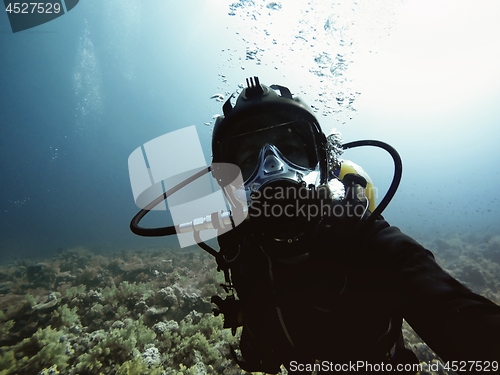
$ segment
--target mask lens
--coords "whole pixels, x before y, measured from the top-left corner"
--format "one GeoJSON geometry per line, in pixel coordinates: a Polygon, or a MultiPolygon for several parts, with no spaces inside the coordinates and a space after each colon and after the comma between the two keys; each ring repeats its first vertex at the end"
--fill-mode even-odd
{"type": "Polygon", "coordinates": [[[221,149],[223,157],[226,162],[235,164],[239,166],[242,172],[243,180],[247,180],[253,173],[257,165],[260,151],[267,144],[271,144],[278,148],[285,158],[292,163],[298,166],[306,168],[315,168],[318,162],[318,158],[313,134],[311,126],[308,122],[302,120],[298,120],[264,128],[230,137],[224,140],[221,144],[221,149]]]}

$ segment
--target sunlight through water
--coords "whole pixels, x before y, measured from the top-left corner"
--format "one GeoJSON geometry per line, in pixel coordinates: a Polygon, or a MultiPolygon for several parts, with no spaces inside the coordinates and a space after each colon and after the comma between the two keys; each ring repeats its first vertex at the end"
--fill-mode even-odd
{"type": "MultiPolygon", "coordinates": [[[[300,95],[313,95],[307,100],[315,112],[324,116],[335,114],[336,121],[344,124],[356,113],[355,102],[360,93],[353,81],[352,68],[356,63],[358,50],[374,51],[380,39],[388,34],[394,22],[394,14],[402,2],[398,0],[374,2],[366,1],[357,1],[327,2],[316,0],[307,2],[297,1],[276,2],[240,0],[229,5],[228,16],[240,18],[236,32],[240,37],[246,48],[244,61],[235,59],[231,49],[227,50],[226,67],[237,66],[251,74],[253,66],[264,65],[273,69],[294,83],[294,89],[300,88],[300,95]]],[[[226,76],[220,75],[223,82],[226,76]]]]}

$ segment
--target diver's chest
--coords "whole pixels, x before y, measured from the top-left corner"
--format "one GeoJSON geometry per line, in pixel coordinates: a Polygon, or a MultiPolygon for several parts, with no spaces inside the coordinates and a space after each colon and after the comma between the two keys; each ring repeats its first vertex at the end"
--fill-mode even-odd
{"type": "Polygon", "coordinates": [[[304,350],[319,338],[323,337],[336,338],[315,349],[320,351],[338,350],[358,347],[361,336],[364,343],[375,343],[388,332],[394,319],[399,315],[398,305],[399,293],[387,271],[382,269],[366,269],[352,268],[342,263],[322,262],[272,270],[268,275],[262,275],[253,285],[252,291],[244,303],[246,325],[263,337],[270,340],[281,332],[286,332],[286,336],[293,342],[295,347],[304,346],[304,350]]]}
{"type": "Polygon", "coordinates": [[[247,306],[276,306],[282,311],[289,311],[290,315],[308,316],[312,319],[323,314],[327,314],[347,320],[356,320],[369,314],[373,319],[389,314],[393,314],[399,300],[398,284],[389,270],[381,267],[356,267],[343,263],[322,260],[294,265],[272,268],[252,281],[252,285],[248,300],[247,306]]]}

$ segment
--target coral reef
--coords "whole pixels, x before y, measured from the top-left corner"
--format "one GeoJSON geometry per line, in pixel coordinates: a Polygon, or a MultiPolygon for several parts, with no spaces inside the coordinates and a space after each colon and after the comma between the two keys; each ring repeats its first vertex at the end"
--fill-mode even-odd
{"type": "MultiPolygon", "coordinates": [[[[98,255],[84,248],[76,248],[62,252],[56,257],[38,262],[25,260],[0,268],[0,375],[21,374],[79,374],[151,374],[155,375],[188,374],[220,374],[231,375],[246,374],[232,360],[228,345],[237,346],[238,334],[233,338],[230,331],[222,328],[222,317],[214,317],[211,311],[210,296],[223,293],[219,285],[223,280],[222,274],[216,272],[217,265],[211,256],[198,249],[150,249],[107,256],[98,255]]],[[[439,263],[454,276],[474,290],[500,303],[500,235],[489,238],[465,238],[459,235],[452,235],[444,239],[434,240],[426,245],[434,250],[439,263]]],[[[404,330],[406,345],[412,348],[423,363],[435,362],[440,360],[406,324],[404,330]]],[[[421,374],[448,374],[443,370],[436,372],[424,369],[421,374]]]]}
{"type": "Polygon", "coordinates": [[[496,303],[500,305],[500,235],[487,236],[471,235],[466,236],[457,233],[453,233],[443,239],[433,240],[426,244],[428,248],[433,250],[436,259],[441,266],[455,278],[475,292],[484,296],[496,303]]]}
{"type": "Polygon", "coordinates": [[[21,262],[0,268],[0,374],[151,374],[244,374],[233,362],[229,352],[228,342],[236,343],[237,338],[222,328],[222,318],[212,316],[210,297],[219,291],[218,284],[222,281],[216,271],[216,264],[211,257],[197,250],[147,250],[108,257],[97,255],[81,247],[62,252],[58,257],[39,263],[21,262]]]}

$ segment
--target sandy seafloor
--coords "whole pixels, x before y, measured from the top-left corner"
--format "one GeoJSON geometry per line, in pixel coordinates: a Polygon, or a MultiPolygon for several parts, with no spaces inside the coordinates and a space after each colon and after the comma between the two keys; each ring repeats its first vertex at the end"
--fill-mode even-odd
{"type": "MultiPolygon", "coordinates": [[[[216,264],[212,257],[200,249],[181,249],[158,248],[102,255],[81,247],[65,250],[49,259],[19,261],[0,267],[0,374],[244,374],[232,360],[228,344],[237,345],[238,334],[234,338],[227,329],[222,329],[222,317],[213,317],[210,296],[225,293],[218,285],[223,281],[222,273],[216,272],[216,264]]],[[[462,236],[457,234],[422,244],[432,250],[441,266],[476,292],[500,304],[500,236],[462,236]]],[[[439,359],[406,324],[404,331],[407,346],[413,349],[423,363],[435,363],[439,359]]],[[[420,374],[450,374],[442,368],[437,372],[424,367],[420,374]]]]}

